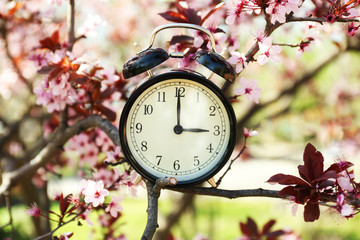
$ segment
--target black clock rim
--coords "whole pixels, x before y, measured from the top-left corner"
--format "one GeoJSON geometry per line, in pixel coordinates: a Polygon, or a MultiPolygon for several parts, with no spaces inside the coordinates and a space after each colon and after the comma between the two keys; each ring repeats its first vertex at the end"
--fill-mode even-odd
{"type": "Polygon", "coordinates": [[[122,111],[119,124],[119,130],[120,142],[124,156],[127,161],[136,171],[139,174],[144,178],[154,183],[158,178],[148,172],[140,166],[131,152],[128,145],[126,134],[126,122],[131,108],[136,100],[145,90],[151,86],[164,81],[176,78],[185,79],[199,83],[213,91],[223,104],[229,117],[230,135],[227,148],[221,160],[209,171],[205,174],[191,180],[183,181],[178,181],[176,186],[182,187],[187,186],[192,186],[208,180],[220,171],[231,157],[235,146],[237,137],[236,124],[236,118],[232,107],[229,101],[218,86],[203,76],[192,72],[180,71],[173,71],[154,76],[142,84],[131,94],[122,111]]]}

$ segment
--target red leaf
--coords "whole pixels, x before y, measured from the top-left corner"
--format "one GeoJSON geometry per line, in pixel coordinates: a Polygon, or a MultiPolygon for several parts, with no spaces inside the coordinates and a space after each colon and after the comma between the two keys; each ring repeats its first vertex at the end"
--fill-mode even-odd
{"type": "Polygon", "coordinates": [[[270,232],[270,230],[272,227],[276,222],[275,220],[271,220],[269,221],[264,225],[262,230],[262,234],[266,234],[270,232]]]}
{"type": "Polygon", "coordinates": [[[39,41],[41,46],[39,47],[42,48],[46,48],[54,52],[56,52],[54,51],[61,48],[59,41],[59,31],[57,30],[49,37],[47,37],[39,41]]]}
{"type": "MultiPolygon", "coordinates": [[[[321,153],[322,152],[317,151],[315,147],[311,144],[309,142],[305,148],[303,159],[304,163],[304,169],[301,169],[303,175],[307,177],[303,179],[310,181],[308,182],[310,182],[315,179],[320,177],[323,173],[323,165],[324,159],[321,153]]],[[[300,168],[299,171],[300,173],[300,168]]]]}
{"type": "Polygon", "coordinates": [[[313,203],[309,201],[305,206],[304,209],[304,218],[305,222],[314,222],[315,220],[319,219],[320,213],[320,211],[318,203],[313,203]]]}
{"type": "Polygon", "coordinates": [[[276,183],[284,185],[301,185],[310,186],[308,183],[297,177],[292,175],[281,174],[277,174],[273,176],[266,182],[272,183],[276,183]]]}
{"type": "Polygon", "coordinates": [[[247,223],[240,223],[240,228],[242,233],[247,236],[252,237],[257,237],[258,235],[258,230],[257,225],[255,221],[249,217],[247,219],[247,223]]]}
{"type": "Polygon", "coordinates": [[[110,109],[102,105],[97,105],[93,107],[95,108],[94,109],[99,112],[103,114],[107,119],[108,117],[108,120],[112,121],[112,122],[116,120],[116,113],[114,112],[110,109]]]}
{"type": "Polygon", "coordinates": [[[222,2],[215,6],[215,8],[209,11],[202,19],[199,25],[202,25],[209,17],[220,9],[226,4],[222,2]]]}
{"type": "Polygon", "coordinates": [[[185,16],[176,12],[172,11],[165,11],[167,12],[159,13],[159,15],[169,21],[179,23],[189,23],[185,16]]]}
{"type": "Polygon", "coordinates": [[[178,2],[176,2],[176,7],[179,13],[183,15],[187,20],[188,23],[192,23],[195,24],[200,25],[201,19],[200,15],[198,13],[195,9],[189,8],[185,8],[181,5],[178,0],[178,2]]]}

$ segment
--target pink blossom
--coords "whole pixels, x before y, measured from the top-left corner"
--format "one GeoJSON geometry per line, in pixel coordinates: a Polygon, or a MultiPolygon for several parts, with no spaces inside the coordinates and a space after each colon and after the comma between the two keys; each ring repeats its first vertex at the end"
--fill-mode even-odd
{"type": "Polygon", "coordinates": [[[195,69],[197,65],[197,61],[195,61],[193,57],[195,55],[193,54],[187,54],[187,55],[179,60],[179,68],[182,69],[195,69]]]}
{"type": "Polygon", "coordinates": [[[127,186],[127,193],[129,193],[132,195],[130,196],[136,197],[137,193],[137,187],[139,186],[143,186],[143,184],[141,181],[139,184],[135,185],[135,183],[136,179],[140,176],[134,171],[129,175],[127,176],[127,180],[123,181],[122,184],[126,186],[127,186]]]}
{"type": "Polygon", "coordinates": [[[73,235],[73,233],[72,232],[68,232],[66,233],[62,233],[58,239],[61,240],[69,240],[73,235]]]}
{"type": "Polygon", "coordinates": [[[117,214],[123,210],[123,209],[119,202],[121,202],[123,198],[122,196],[117,196],[119,197],[113,197],[107,208],[105,210],[106,212],[110,212],[111,216],[115,218],[119,215],[117,214]]]}
{"type": "Polygon", "coordinates": [[[354,189],[351,179],[350,180],[351,175],[349,176],[347,171],[345,170],[338,174],[337,181],[338,185],[345,191],[351,192],[355,190],[354,189]]]}
{"type": "Polygon", "coordinates": [[[98,171],[93,174],[94,179],[98,180],[102,180],[103,181],[105,185],[110,185],[114,184],[121,175],[120,174],[116,168],[111,169],[103,168],[99,168],[98,171]]]}
{"type": "Polygon", "coordinates": [[[229,44],[228,47],[227,46],[229,52],[231,53],[237,50],[240,46],[240,44],[235,35],[231,35],[227,40],[229,44]]]}
{"type": "Polygon", "coordinates": [[[228,62],[234,65],[236,65],[235,71],[237,72],[235,73],[240,73],[247,65],[246,57],[244,53],[234,52],[233,53],[232,51],[231,56],[228,60],[228,62]]]}
{"type": "Polygon", "coordinates": [[[299,45],[299,46],[296,51],[296,56],[298,57],[303,56],[301,55],[305,52],[311,52],[312,50],[310,44],[310,42],[301,42],[299,45]]]}
{"type": "Polygon", "coordinates": [[[104,184],[101,180],[97,182],[90,180],[88,180],[86,186],[86,187],[82,192],[85,196],[85,202],[88,203],[92,203],[92,207],[96,207],[100,205],[104,202],[105,198],[109,193],[109,191],[108,190],[104,188],[104,184]]]}
{"type": "Polygon", "coordinates": [[[240,96],[245,94],[248,99],[248,100],[253,101],[256,103],[259,103],[258,99],[260,98],[261,89],[257,86],[257,81],[255,80],[248,80],[242,77],[240,80],[240,83],[241,87],[235,89],[234,92],[237,96],[240,96]]]}
{"type": "Polygon", "coordinates": [[[348,204],[345,203],[345,198],[344,194],[339,194],[337,197],[337,202],[336,200],[337,205],[337,209],[342,216],[347,217],[352,217],[354,213],[354,209],[348,204]]]}
{"type": "Polygon", "coordinates": [[[101,79],[103,79],[101,83],[102,84],[102,88],[104,89],[108,88],[106,87],[112,85],[121,78],[118,76],[120,75],[116,74],[115,68],[113,66],[102,69],[96,72],[96,76],[97,76],[101,79]]]}
{"type": "Polygon", "coordinates": [[[257,136],[258,134],[258,132],[256,130],[248,129],[245,127],[244,126],[243,133],[244,137],[246,138],[254,136],[257,136]]]}
{"type": "Polygon", "coordinates": [[[122,156],[121,147],[119,146],[118,145],[115,149],[115,151],[110,151],[106,153],[107,157],[105,160],[105,161],[110,163],[115,162],[117,162],[120,158],[121,160],[122,156]]]}
{"type": "Polygon", "coordinates": [[[64,73],[51,80],[47,79],[46,78],[43,84],[39,86],[34,88],[34,92],[37,97],[37,104],[47,107],[48,112],[51,113],[55,111],[60,111],[64,109],[67,104],[72,104],[76,98],[76,94],[70,83],[68,81],[69,73],[64,73]]]}
{"type": "Polygon", "coordinates": [[[292,12],[297,12],[297,11],[302,4],[302,0],[282,0],[278,1],[270,1],[270,5],[266,8],[265,12],[271,16],[271,22],[273,25],[277,21],[280,23],[284,23],[286,20],[286,14],[288,14],[292,12]]]}
{"type": "Polygon", "coordinates": [[[356,31],[357,31],[360,26],[360,25],[356,26],[355,26],[354,22],[350,22],[352,23],[348,24],[347,32],[347,36],[354,36],[356,31]]]}
{"type": "Polygon", "coordinates": [[[105,152],[112,148],[114,145],[112,141],[110,139],[107,134],[105,134],[102,130],[98,129],[96,131],[97,135],[95,139],[95,142],[97,146],[101,148],[101,151],[105,152]]]}
{"type": "Polygon", "coordinates": [[[225,21],[228,25],[234,24],[235,21],[239,18],[241,13],[243,12],[247,14],[251,14],[254,13],[258,14],[261,12],[261,8],[257,5],[252,2],[253,1],[245,0],[239,0],[237,1],[232,3],[232,7],[229,9],[228,16],[225,21]]]}
{"type": "Polygon", "coordinates": [[[41,210],[39,209],[37,204],[35,203],[33,203],[31,207],[26,210],[25,213],[36,218],[40,216],[41,214],[41,210]]]}
{"type": "Polygon", "coordinates": [[[282,49],[280,46],[276,45],[272,45],[272,38],[268,37],[266,38],[264,38],[263,41],[258,43],[259,45],[260,56],[259,56],[257,60],[260,65],[264,65],[269,59],[273,61],[274,62],[278,62],[280,61],[280,57],[279,55],[282,50],[282,49]]]}

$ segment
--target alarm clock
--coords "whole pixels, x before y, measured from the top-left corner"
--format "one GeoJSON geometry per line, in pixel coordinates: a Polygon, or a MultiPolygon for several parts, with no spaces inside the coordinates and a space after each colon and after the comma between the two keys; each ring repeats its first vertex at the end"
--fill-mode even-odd
{"type": "Polygon", "coordinates": [[[212,186],[216,186],[212,178],[225,164],[232,154],[236,140],[236,120],[233,108],[221,89],[211,81],[199,73],[186,70],[173,70],[157,75],[152,73],[151,69],[172,57],[184,57],[182,53],[168,53],[162,48],[152,48],[156,35],[159,31],[170,28],[185,28],[200,31],[208,35],[213,50],[199,50],[194,57],[198,62],[231,84],[235,79],[235,72],[231,64],[216,52],[214,38],[208,30],[198,25],[180,23],[160,26],[153,31],[149,46],[125,63],[123,70],[123,77],[129,78],[148,71],[150,77],[135,90],[131,94],[122,111],[120,119],[119,130],[121,146],[125,157],[133,168],[144,178],[150,181],[154,181],[159,178],[174,177],[177,181],[177,186],[193,185],[211,179],[212,186]]]}

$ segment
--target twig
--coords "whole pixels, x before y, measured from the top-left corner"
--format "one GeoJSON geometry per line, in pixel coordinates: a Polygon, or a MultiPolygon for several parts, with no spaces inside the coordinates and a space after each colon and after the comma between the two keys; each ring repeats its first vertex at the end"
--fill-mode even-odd
{"type": "Polygon", "coordinates": [[[230,170],[232,166],[233,163],[239,158],[246,148],[246,139],[248,138],[245,138],[244,143],[242,148],[235,158],[232,159],[227,169],[226,170],[216,183],[216,187],[217,187],[221,184],[222,180],[225,176],[230,170]]]}
{"type": "Polygon", "coordinates": [[[74,221],[78,217],[82,214],[83,214],[85,210],[82,210],[82,211],[75,215],[74,217],[67,221],[62,223],[63,224],[59,224],[56,228],[45,234],[37,237],[38,238],[32,239],[35,240],[48,239],[49,236],[50,238],[53,234],[55,232],[59,229],[65,225],[66,225],[74,221]]]}

